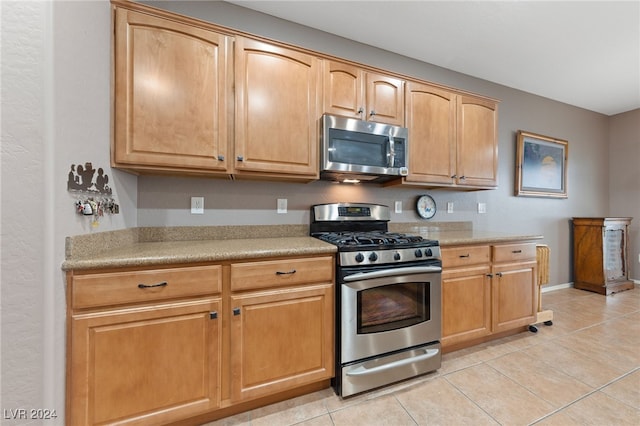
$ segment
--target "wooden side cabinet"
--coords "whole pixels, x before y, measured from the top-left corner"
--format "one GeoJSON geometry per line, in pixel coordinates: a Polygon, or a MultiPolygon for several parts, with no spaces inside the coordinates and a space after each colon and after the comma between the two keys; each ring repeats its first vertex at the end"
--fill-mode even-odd
{"type": "Polygon", "coordinates": [[[591,291],[606,295],[634,288],[634,283],[628,278],[628,226],[633,218],[575,218],[573,220],[574,279],[574,288],[591,291]]]}

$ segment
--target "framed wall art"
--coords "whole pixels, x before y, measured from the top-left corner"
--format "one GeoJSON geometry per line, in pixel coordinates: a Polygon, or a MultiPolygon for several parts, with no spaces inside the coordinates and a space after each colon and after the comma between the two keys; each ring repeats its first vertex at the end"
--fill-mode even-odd
{"type": "Polygon", "coordinates": [[[515,196],[563,198],[567,198],[568,141],[519,130],[517,134],[517,148],[515,196]]]}

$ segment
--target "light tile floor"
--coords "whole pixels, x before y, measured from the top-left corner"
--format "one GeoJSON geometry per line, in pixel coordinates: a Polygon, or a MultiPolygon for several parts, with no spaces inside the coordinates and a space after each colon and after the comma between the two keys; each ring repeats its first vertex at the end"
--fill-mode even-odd
{"type": "Polygon", "coordinates": [[[409,425],[640,425],[640,287],[609,296],[569,288],[543,293],[543,308],[553,310],[553,326],[538,325],[539,333],[524,333],[444,355],[441,370],[378,390],[345,399],[338,398],[331,388],[206,424],[210,426],[227,425],[300,425],[308,426],[409,425]]]}

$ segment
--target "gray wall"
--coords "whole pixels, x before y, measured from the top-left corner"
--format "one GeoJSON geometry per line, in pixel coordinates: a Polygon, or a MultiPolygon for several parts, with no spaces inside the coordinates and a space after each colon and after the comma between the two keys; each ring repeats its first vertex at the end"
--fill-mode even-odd
{"type": "Polygon", "coordinates": [[[609,160],[609,215],[616,217],[633,217],[629,231],[629,266],[630,276],[640,281],[640,109],[610,117],[609,146],[610,155],[609,160]]]}
{"type": "MultiPolygon", "coordinates": [[[[634,278],[640,279],[637,263],[639,240],[638,130],[640,111],[609,117],[548,100],[338,38],[220,2],[181,4],[159,3],[163,7],[194,8],[193,13],[212,21],[329,53],[501,99],[499,139],[500,147],[499,190],[467,193],[369,187],[344,187],[323,182],[296,184],[157,177],[139,177],[109,168],[110,112],[110,4],[104,1],[0,2],[2,41],[1,100],[2,104],[1,211],[1,280],[0,305],[1,381],[0,409],[34,408],[56,409],[59,425],[64,414],[65,343],[65,281],[60,266],[64,259],[64,241],[66,236],[148,225],[292,223],[307,224],[307,210],[312,203],[348,200],[382,202],[403,201],[406,212],[392,217],[394,221],[417,221],[411,207],[416,194],[431,193],[440,205],[453,200],[456,212],[447,215],[441,208],[434,221],[470,220],[479,229],[543,234],[553,253],[551,284],[570,282],[569,218],[573,216],[604,215],[635,216],[633,239],[634,278]],[[569,200],[555,200],[513,197],[515,133],[518,128],[569,140],[569,200]],[[67,192],[66,181],[70,165],[88,162],[106,169],[122,214],[104,218],[96,229],[74,211],[75,194],[67,192]],[[188,213],[189,195],[205,195],[206,215],[193,216],[188,213]],[[289,198],[289,214],[279,216],[275,211],[275,199],[289,198]],[[488,214],[475,214],[476,202],[487,202],[488,214]]],[[[26,424],[30,422],[3,420],[3,424],[26,424]]]]}

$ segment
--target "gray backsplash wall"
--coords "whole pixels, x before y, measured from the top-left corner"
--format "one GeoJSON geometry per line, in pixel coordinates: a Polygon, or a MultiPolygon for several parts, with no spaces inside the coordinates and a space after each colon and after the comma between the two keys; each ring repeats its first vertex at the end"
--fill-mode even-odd
{"type": "MultiPolygon", "coordinates": [[[[543,234],[552,251],[550,284],[571,283],[571,216],[605,216],[609,214],[609,117],[448,70],[223,2],[162,2],[146,3],[218,24],[423,79],[499,99],[499,187],[495,190],[468,192],[411,188],[387,188],[366,184],[355,186],[339,185],[327,182],[296,183],[142,176],[138,177],[138,226],[164,226],[234,224],[307,224],[309,219],[309,208],[312,204],[341,201],[362,201],[394,205],[394,201],[403,201],[403,214],[392,214],[392,222],[410,222],[419,220],[413,209],[414,200],[420,194],[427,193],[433,196],[438,206],[438,212],[432,221],[471,221],[476,229],[528,234],[543,234]],[[516,130],[523,130],[568,140],[568,200],[514,197],[516,130]],[[189,196],[205,196],[205,215],[191,215],[189,211],[189,196]],[[288,198],[288,214],[276,214],[277,198],[288,198]],[[477,214],[477,202],[487,203],[487,214],[477,214]],[[446,202],[454,202],[454,213],[446,213],[446,202]]],[[[637,212],[624,210],[617,215],[640,216],[637,212]]],[[[514,72],[527,64],[513,64],[514,72]]]]}

